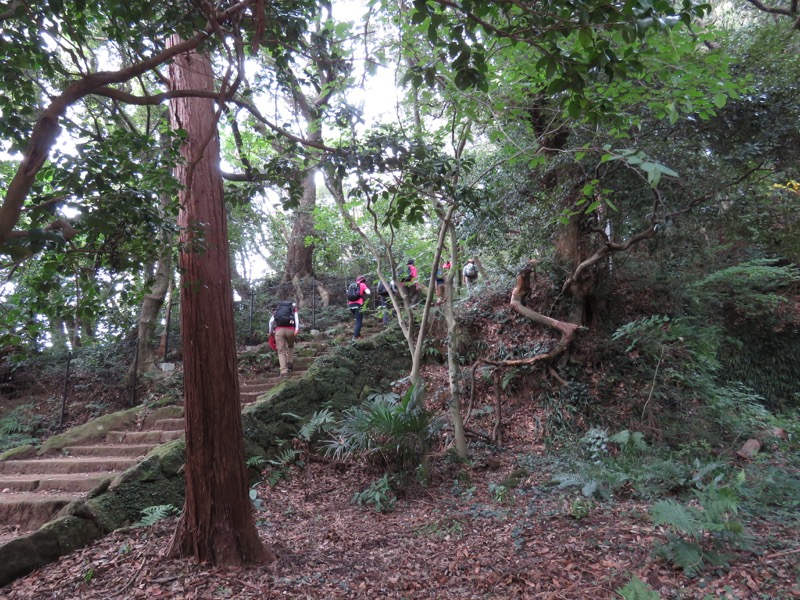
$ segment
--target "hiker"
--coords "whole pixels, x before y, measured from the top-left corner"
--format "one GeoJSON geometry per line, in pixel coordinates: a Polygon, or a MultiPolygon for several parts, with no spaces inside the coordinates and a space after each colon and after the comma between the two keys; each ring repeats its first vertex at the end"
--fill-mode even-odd
{"type": "Polygon", "coordinates": [[[372,293],[366,284],[366,276],[358,276],[356,281],[350,284],[347,289],[347,295],[348,307],[354,316],[355,322],[353,334],[353,340],[359,339],[363,320],[362,308],[365,300],[365,296],[369,296],[372,293]]]}
{"type": "Polygon", "coordinates": [[[296,338],[300,328],[300,322],[296,304],[290,301],[281,301],[275,307],[269,323],[269,331],[270,335],[274,334],[279,361],[281,377],[288,377],[293,369],[293,357],[296,338]]]}
{"type": "MultiPolygon", "coordinates": [[[[389,315],[392,310],[391,306],[391,302],[389,298],[390,294],[389,290],[384,285],[382,281],[379,281],[377,288],[377,292],[383,316],[382,321],[383,325],[387,325],[389,321],[389,315]]],[[[393,279],[389,283],[392,292],[397,293],[397,287],[393,279]]]]}
{"type": "Polygon", "coordinates": [[[417,282],[418,272],[415,266],[415,260],[411,258],[407,260],[407,265],[402,278],[400,280],[404,287],[409,305],[413,305],[417,295],[417,282]]]}
{"type": "Polygon", "coordinates": [[[472,287],[477,281],[478,277],[478,269],[475,263],[474,259],[470,258],[467,262],[463,270],[463,281],[465,285],[468,289],[472,287]]]}
{"type": "Polygon", "coordinates": [[[436,276],[436,286],[435,291],[437,298],[436,305],[438,306],[443,303],[445,295],[445,271],[450,269],[451,265],[450,261],[447,261],[438,268],[436,276]]]}

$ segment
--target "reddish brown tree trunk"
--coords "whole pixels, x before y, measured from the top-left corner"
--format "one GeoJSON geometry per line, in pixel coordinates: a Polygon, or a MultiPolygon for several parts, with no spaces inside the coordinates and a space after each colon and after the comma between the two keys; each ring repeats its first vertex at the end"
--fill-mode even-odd
{"type": "MultiPolygon", "coordinates": [[[[170,556],[192,556],[202,562],[230,565],[270,562],[275,556],[261,543],[256,529],[249,497],[241,421],[237,361],[235,346],[230,262],[214,102],[210,99],[184,98],[170,101],[170,115],[174,127],[186,130],[188,138],[181,151],[185,162],[176,172],[183,185],[179,223],[181,231],[181,311],[183,342],[186,434],[186,495],[184,509],[169,549],[170,556]]],[[[177,55],[170,69],[173,89],[213,90],[213,76],[209,59],[194,52],[177,55]]],[[[179,43],[177,36],[172,36],[171,45],[179,43]]]]}

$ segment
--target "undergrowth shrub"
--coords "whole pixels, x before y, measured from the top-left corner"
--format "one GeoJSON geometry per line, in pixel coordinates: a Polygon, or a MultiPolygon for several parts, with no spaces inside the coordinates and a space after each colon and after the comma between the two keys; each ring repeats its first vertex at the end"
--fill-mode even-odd
{"type": "Polygon", "coordinates": [[[647,444],[642,433],[623,430],[611,435],[604,429],[592,429],[574,446],[578,452],[564,469],[552,477],[553,481],[561,489],[577,488],[584,497],[609,500],[616,496],[633,496],[645,499],[662,497],[667,494],[677,493],[702,485],[704,481],[719,474],[725,467],[721,462],[704,462],[696,458],[688,459],[647,444]]]}
{"type": "Polygon", "coordinates": [[[616,591],[619,596],[625,600],[660,600],[661,597],[659,593],[654,590],[648,585],[637,577],[633,576],[629,582],[624,586],[616,591]]]}
{"type": "Polygon", "coordinates": [[[0,418],[0,452],[13,448],[29,444],[38,444],[40,440],[36,435],[42,424],[40,418],[29,415],[25,413],[26,407],[19,407],[0,418]]]}
{"type": "Polygon", "coordinates": [[[684,504],[672,499],[660,500],[651,507],[650,516],[654,525],[667,528],[667,541],[654,547],[656,555],[681,568],[688,576],[693,576],[708,566],[727,567],[732,556],[731,551],[745,546],[747,542],[742,524],[738,517],[740,498],[739,492],[744,482],[744,473],[740,472],[728,484],[723,483],[724,476],[720,475],[693,492],[698,505],[684,504]]]}
{"type": "Polygon", "coordinates": [[[361,405],[345,410],[342,417],[332,431],[332,438],[323,443],[327,455],[335,458],[364,457],[372,463],[391,472],[406,476],[415,471],[417,467],[425,462],[427,454],[443,422],[434,412],[420,408],[421,388],[411,388],[402,398],[393,393],[372,395],[361,405]]]}
{"type": "Polygon", "coordinates": [[[396,504],[397,498],[393,488],[396,483],[388,474],[384,474],[382,477],[372,482],[368,488],[353,495],[352,502],[360,506],[371,506],[376,512],[385,513],[393,511],[396,504]]]}
{"type": "Polygon", "coordinates": [[[667,316],[655,315],[623,325],[612,336],[615,341],[625,339],[630,342],[624,352],[637,352],[641,357],[644,371],[641,377],[644,387],[641,394],[645,399],[641,411],[643,420],[656,403],[671,410],[662,410],[662,425],[677,439],[704,439],[717,444],[752,435],[772,423],[772,416],[764,406],[764,399],[742,384],[734,382],[722,386],[717,376],[721,366],[717,355],[724,336],[721,328],[707,320],[683,317],[673,319],[667,316]],[[670,424],[667,415],[674,415],[678,422],[670,424]]]}

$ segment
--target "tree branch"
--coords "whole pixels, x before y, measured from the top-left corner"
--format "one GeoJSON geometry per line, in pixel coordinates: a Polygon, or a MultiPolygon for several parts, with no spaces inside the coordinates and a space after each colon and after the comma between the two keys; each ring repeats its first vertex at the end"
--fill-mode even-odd
{"type": "Polygon", "coordinates": [[[0,244],[4,243],[9,233],[18,222],[24,202],[30,192],[37,174],[49,156],[50,151],[60,133],[59,122],[70,106],[86,96],[108,85],[127,81],[149,71],[153,70],[180,54],[196,48],[212,34],[216,23],[224,21],[247,8],[255,0],[244,0],[215,15],[214,23],[207,23],[205,29],[195,34],[192,38],[168,48],[150,58],[118,71],[101,71],[85,75],[69,84],[59,96],[55,97],[43,112],[34,126],[30,141],[15,175],[10,184],[0,210],[0,244]]]}

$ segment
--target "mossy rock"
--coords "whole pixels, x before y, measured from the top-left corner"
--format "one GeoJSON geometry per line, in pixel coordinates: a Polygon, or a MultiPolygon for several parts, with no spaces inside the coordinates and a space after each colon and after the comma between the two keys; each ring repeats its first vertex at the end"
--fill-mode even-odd
{"type": "Polygon", "coordinates": [[[58,541],[58,548],[61,555],[66,554],[87,545],[92,542],[101,537],[102,533],[95,523],[89,520],[73,516],[65,516],[54,519],[42,526],[39,531],[43,532],[43,535],[53,534],[58,541]]]}
{"type": "Polygon", "coordinates": [[[169,479],[163,478],[157,480],[139,481],[128,481],[95,498],[86,501],[86,505],[94,516],[98,526],[105,531],[109,531],[132,524],[141,518],[143,510],[149,507],[170,504],[179,508],[183,505],[185,480],[181,475],[169,479]]]}
{"type": "Polygon", "coordinates": [[[34,543],[31,540],[29,536],[25,536],[10,541],[0,547],[0,586],[6,585],[17,578],[25,575],[29,573],[38,566],[39,560],[34,543]]]}
{"type": "Polygon", "coordinates": [[[98,441],[103,440],[109,431],[124,430],[135,425],[137,416],[142,407],[137,407],[130,409],[110,414],[99,417],[82,425],[50,438],[44,442],[37,453],[41,455],[60,450],[67,446],[87,444],[98,441]]]}
{"type": "Polygon", "coordinates": [[[36,446],[29,444],[12,448],[0,453],[0,462],[10,460],[21,460],[35,457],[36,453],[36,446]]]}

